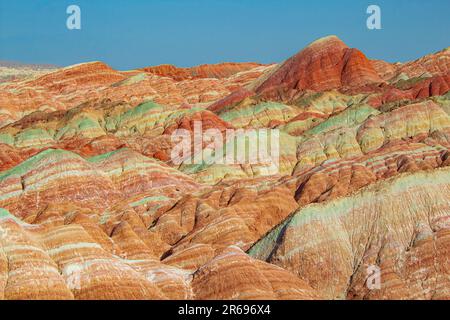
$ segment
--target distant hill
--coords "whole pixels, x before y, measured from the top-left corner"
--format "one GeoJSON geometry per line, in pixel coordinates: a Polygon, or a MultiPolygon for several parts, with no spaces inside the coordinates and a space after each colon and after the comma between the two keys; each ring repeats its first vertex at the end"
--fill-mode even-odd
{"type": "Polygon", "coordinates": [[[35,70],[50,69],[56,69],[60,67],[55,65],[49,64],[28,64],[15,61],[8,61],[0,60],[0,67],[12,68],[17,69],[31,69],[35,70]]]}
{"type": "Polygon", "coordinates": [[[45,73],[53,71],[59,68],[58,66],[47,64],[27,64],[14,61],[0,61],[0,83],[2,83],[17,80],[21,80],[26,78],[31,77],[37,76],[45,73]]]}

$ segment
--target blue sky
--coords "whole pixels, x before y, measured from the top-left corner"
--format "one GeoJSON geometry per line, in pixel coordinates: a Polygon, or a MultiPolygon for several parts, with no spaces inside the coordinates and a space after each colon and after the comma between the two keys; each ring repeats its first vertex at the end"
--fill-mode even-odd
{"type": "Polygon", "coordinates": [[[450,46],[450,0],[322,0],[311,1],[295,0],[47,0],[0,0],[0,60],[10,60],[28,63],[48,63],[62,66],[89,61],[100,60],[122,70],[167,63],[183,66],[232,61],[280,62],[297,52],[313,40],[329,34],[336,34],[350,46],[359,48],[371,58],[383,59],[391,62],[412,60],[424,55],[450,46]],[[366,26],[366,10],[369,4],[378,4],[382,11],[382,30],[368,30],[366,26]],[[66,27],[66,7],[72,3],[81,7],[82,29],[70,31],[66,27]]]}

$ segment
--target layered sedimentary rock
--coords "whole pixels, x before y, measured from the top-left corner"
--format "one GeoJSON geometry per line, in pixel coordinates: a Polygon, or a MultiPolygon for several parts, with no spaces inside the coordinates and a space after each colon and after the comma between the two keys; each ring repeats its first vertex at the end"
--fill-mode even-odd
{"type": "Polygon", "coordinates": [[[2,208],[0,219],[1,242],[2,248],[0,259],[0,289],[2,299],[166,299],[288,299],[307,299],[318,298],[317,293],[305,283],[283,269],[252,259],[239,249],[234,247],[227,248],[202,267],[195,274],[191,271],[163,264],[144,251],[138,249],[146,246],[134,234],[134,242],[131,228],[125,224],[120,225],[109,240],[116,245],[118,252],[112,253],[89,234],[85,224],[40,225],[32,225],[21,222],[2,208]],[[224,280],[231,284],[230,280],[235,281],[235,286],[223,287],[224,280]],[[224,269],[217,278],[217,272],[212,272],[212,268],[224,269]],[[234,270],[230,265],[239,265],[239,270],[234,270]]]}
{"type": "Polygon", "coordinates": [[[361,87],[370,84],[383,82],[377,73],[370,62],[363,53],[356,49],[349,49],[341,40],[334,36],[330,36],[316,41],[300,52],[296,55],[289,59],[274,72],[256,90],[257,93],[269,98],[276,98],[280,95],[288,97],[293,97],[297,92],[305,90],[323,91],[345,87],[361,87]]]}
{"type": "Polygon", "coordinates": [[[0,125],[14,122],[35,111],[44,111],[67,110],[87,101],[127,101],[135,106],[150,99],[166,105],[176,105],[187,104],[200,105],[213,102],[228,95],[232,91],[244,86],[259,77],[269,67],[251,63],[245,64],[227,64],[216,66],[207,65],[192,69],[192,77],[185,76],[172,78],[171,73],[159,68],[149,68],[148,73],[144,70],[119,72],[100,62],[91,62],[68,67],[47,73],[39,77],[27,77],[18,81],[3,83],[0,93],[0,105],[2,109],[0,116],[0,125]]]}
{"type": "Polygon", "coordinates": [[[328,203],[308,206],[299,210],[252,247],[249,254],[275,264],[295,273],[328,298],[437,299],[449,298],[448,242],[450,209],[448,203],[450,187],[450,170],[447,168],[430,172],[407,174],[372,185],[348,197],[337,199],[328,203]],[[381,269],[381,288],[371,291],[365,285],[369,275],[367,270],[373,264],[381,269]]]}
{"type": "Polygon", "coordinates": [[[30,215],[34,215],[50,203],[61,202],[69,202],[91,208],[104,209],[121,195],[115,191],[111,181],[106,176],[93,168],[83,158],[66,151],[49,149],[27,160],[11,170],[3,172],[0,177],[1,200],[1,206],[18,216],[24,218],[30,215]]]}
{"type": "Polygon", "coordinates": [[[20,80],[28,78],[40,76],[47,73],[54,71],[58,67],[50,65],[34,65],[15,63],[14,62],[0,61],[0,83],[20,80]]]}
{"type": "Polygon", "coordinates": [[[1,216],[0,227],[3,233],[1,241],[7,257],[10,262],[6,274],[9,280],[3,291],[6,299],[68,299],[72,298],[85,299],[161,299],[166,297],[156,284],[148,281],[145,275],[135,270],[127,261],[114,256],[108,252],[87,233],[82,226],[77,224],[48,227],[44,225],[28,225],[16,220],[6,212],[1,216]]]}
{"type": "Polygon", "coordinates": [[[446,48],[434,54],[430,54],[416,60],[404,64],[400,64],[397,70],[397,74],[403,74],[411,78],[422,76],[425,74],[429,75],[434,76],[442,74],[447,73],[450,67],[450,48],[446,48]]]}
{"type": "Polygon", "coordinates": [[[48,148],[71,150],[83,156],[93,156],[102,154],[126,147],[131,147],[144,154],[166,161],[170,159],[172,144],[171,134],[178,129],[186,130],[193,132],[198,123],[201,132],[213,128],[223,130],[234,127],[211,112],[200,108],[183,107],[179,108],[163,106],[152,102],[143,103],[134,107],[126,102],[118,102],[120,103],[88,104],[81,106],[66,113],[57,111],[49,113],[36,112],[0,129],[0,148],[4,161],[1,166],[5,170],[19,163],[21,159],[26,158],[48,148]]]}
{"type": "Polygon", "coordinates": [[[230,247],[225,250],[197,271],[191,283],[197,299],[224,299],[229,300],[233,299],[246,300],[266,300],[281,299],[285,300],[292,299],[315,299],[320,298],[315,291],[307,284],[282,269],[275,266],[263,263],[257,260],[253,260],[238,248],[230,247]]]}
{"type": "Polygon", "coordinates": [[[391,63],[367,58],[334,36],[319,39],[282,64],[230,63],[183,68],[167,65],[120,72],[98,61],[24,76],[0,84],[0,299],[449,299],[450,104],[449,49],[406,63],[391,63]]]}
{"type": "Polygon", "coordinates": [[[334,89],[345,94],[353,96],[360,94],[366,95],[369,103],[376,108],[386,103],[397,102],[404,100],[415,100],[442,95],[448,92],[450,86],[449,69],[450,54],[448,48],[441,51],[404,64],[398,63],[393,64],[379,60],[369,60],[361,51],[349,47],[335,36],[328,36],[313,42],[301,51],[281,64],[268,68],[266,72],[245,87],[214,103],[209,107],[211,111],[218,112],[227,106],[243,103],[250,97],[258,102],[269,100],[302,106],[304,100],[313,97],[318,93],[326,92],[334,89]]]}
{"type": "Polygon", "coordinates": [[[168,77],[178,81],[191,79],[212,78],[222,79],[223,78],[227,78],[240,72],[244,72],[255,68],[262,65],[255,63],[221,63],[223,64],[209,65],[205,65],[189,68],[181,68],[171,65],[163,65],[152,67],[142,68],[143,71],[161,76],[168,77]]]}

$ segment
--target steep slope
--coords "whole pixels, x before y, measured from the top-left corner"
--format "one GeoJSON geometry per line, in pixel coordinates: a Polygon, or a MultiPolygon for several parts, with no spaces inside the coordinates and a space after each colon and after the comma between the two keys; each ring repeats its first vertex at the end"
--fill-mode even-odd
{"type": "Polygon", "coordinates": [[[164,68],[150,68],[151,71],[136,70],[121,72],[115,70],[102,62],[90,62],[55,70],[39,77],[11,82],[2,83],[0,93],[0,104],[2,111],[0,115],[0,126],[16,121],[35,111],[43,111],[47,112],[70,109],[86,102],[118,102],[125,101],[135,106],[145,101],[152,100],[165,105],[178,106],[184,104],[200,105],[211,103],[228,95],[234,90],[241,88],[260,76],[269,67],[256,64],[229,64],[214,66],[207,65],[192,69],[193,76],[182,76],[182,79],[169,77],[164,68]]]}
{"type": "Polygon", "coordinates": [[[232,247],[226,249],[195,273],[163,264],[144,253],[136,253],[140,246],[145,247],[129,227],[123,227],[113,235],[109,241],[118,248],[113,252],[106,246],[99,244],[97,239],[93,238],[87,224],[69,224],[53,226],[45,225],[30,225],[19,221],[2,208],[0,212],[0,299],[80,299],[84,300],[99,299],[217,299],[310,299],[318,297],[312,288],[283,269],[252,259],[239,249],[232,247]],[[132,252],[128,247],[127,256],[122,258],[116,255],[125,248],[125,243],[134,248],[132,252]],[[234,270],[230,265],[240,265],[239,270],[234,270]],[[227,289],[223,287],[224,280],[230,285],[227,289]],[[246,274],[244,278],[235,276],[236,272],[241,275],[246,274]],[[135,242],[131,242],[132,233],[135,237],[135,242]],[[222,272],[212,272],[218,267],[222,272]],[[224,288],[219,291],[214,288],[224,288]]]}
{"type": "Polygon", "coordinates": [[[440,170],[403,175],[397,178],[375,184],[349,196],[323,204],[308,206],[299,210],[250,249],[250,255],[275,264],[295,273],[328,298],[413,299],[441,299],[449,297],[449,260],[450,212],[449,202],[450,182],[450,168],[440,170]],[[365,284],[368,278],[367,268],[373,264],[381,269],[381,289],[369,291],[365,284]]]}
{"type": "Polygon", "coordinates": [[[361,87],[370,84],[383,82],[373,67],[371,63],[362,52],[356,49],[351,49],[344,44],[341,40],[334,36],[331,36],[315,41],[300,52],[285,62],[266,80],[256,89],[256,93],[268,98],[274,99],[287,97],[291,98],[296,95],[299,91],[311,90],[316,91],[323,91],[346,87],[361,87]]]}
{"type": "Polygon", "coordinates": [[[142,71],[165,77],[169,77],[177,81],[181,81],[190,79],[213,78],[220,79],[227,78],[240,72],[247,71],[263,65],[255,63],[219,63],[221,64],[208,65],[204,65],[188,68],[181,68],[171,65],[165,65],[143,68],[142,71]]]}
{"type": "Polygon", "coordinates": [[[333,36],[317,40],[281,65],[228,63],[181,69],[168,65],[119,72],[100,62],[86,63],[0,84],[0,299],[449,299],[450,107],[448,49],[405,64],[371,60],[333,36]],[[180,129],[191,140],[186,143],[196,161],[185,155],[178,162],[171,155],[179,140],[172,135],[180,129]],[[277,151],[268,158],[241,162],[215,161],[224,157],[257,155],[268,141],[277,151]],[[196,141],[195,136],[212,132],[219,136],[221,151],[215,152],[210,140],[196,141]],[[381,288],[370,288],[369,270],[381,270],[381,288]],[[238,148],[233,144],[237,138],[245,138],[238,148]]]}

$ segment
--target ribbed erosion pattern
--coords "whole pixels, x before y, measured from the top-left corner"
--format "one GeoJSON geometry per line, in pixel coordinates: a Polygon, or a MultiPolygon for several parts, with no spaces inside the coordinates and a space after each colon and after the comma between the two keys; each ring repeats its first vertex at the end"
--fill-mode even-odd
{"type": "Polygon", "coordinates": [[[146,246],[129,226],[124,226],[114,234],[110,240],[112,247],[98,242],[92,229],[87,224],[75,224],[55,226],[33,225],[23,223],[2,208],[0,214],[0,299],[145,299],[236,299],[310,299],[318,297],[311,287],[285,270],[251,258],[237,247],[227,248],[215,258],[199,269],[197,273],[161,263],[138,248],[146,246]],[[129,255],[126,259],[118,256],[121,250],[129,255]]]}
{"type": "Polygon", "coordinates": [[[263,238],[248,251],[250,255],[282,267],[298,275],[327,298],[414,299],[441,299],[449,297],[450,283],[449,245],[450,239],[450,169],[446,168],[428,172],[419,172],[412,174],[406,174],[374,184],[350,196],[334,200],[324,204],[314,204],[301,209],[263,238]],[[381,290],[368,290],[366,284],[368,267],[374,265],[381,269],[381,290]]]}
{"type": "Polygon", "coordinates": [[[7,82],[0,85],[0,299],[391,299],[449,299],[450,215],[450,53],[448,49],[405,64],[371,60],[333,35],[316,41],[279,65],[240,64],[232,63],[185,68],[168,65],[120,72],[100,62],[85,63],[7,82]],[[381,269],[380,283],[367,275],[381,269]],[[182,140],[173,136],[181,131],[186,134],[182,140]]]}

